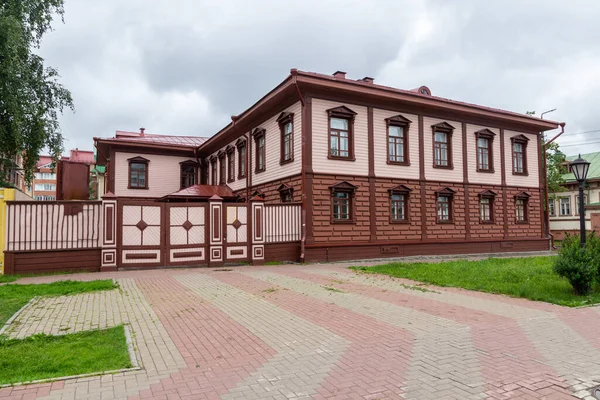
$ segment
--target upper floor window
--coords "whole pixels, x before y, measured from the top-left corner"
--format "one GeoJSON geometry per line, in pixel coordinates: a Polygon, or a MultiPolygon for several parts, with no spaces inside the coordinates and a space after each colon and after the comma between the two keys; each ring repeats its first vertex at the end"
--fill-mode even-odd
{"type": "Polygon", "coordinates": [[[148,166],[149,160],[142,157],[135,157],[128,159],[129,168],[128,179],[128,189],[148,189],[148,166]]]}
{"type": "Polygon", "coordinates": [[[548,211],[550,216],[554,216],[556,215],[555,204],[555,200],[553,199],[549,199],[548,207],[548,211]]]}
{"type": "Polygon", "coordinates": [[[527,192],[521,192],[515,196],[515,209],[516,223],[528,223],[528,204],[530,196],[527,192]]]}
{"type": "Polygon", "coordinates": [[[226,155],[224,151],[219,151],[218,155],[219,163],[219,184],[223,185],[224,184],[226,183],[226,155]]]}
{"type": "Polygon", "coordinates": [[[36,191],[55,191],[56,189],[56,184],[35,184],[35,186],[34,187],[36,191]]]}
{"type": "Polygon", "coordinates": [[[513,165],[513,175],[528,175],[527,156],[527,144],[529,140],[525,135],[519,135],[511,138],[512,151],[513,165]]]}
{"type": "Polygon", "coordinates": [[[560,215],[562,216],[571,215],[570,201],[570,197],[563,197],[559,199],[560,203],[560,215]]]}
{"type": "Polygon", "coordinates": [[[258,173],[264,171],[266,168],[266,159],[265,136],[265,129],[257,128],[253,134],[255,142],[255,151],[256,149],[255,158],[256,163],[255,168],[255,172],[258,173]]]}
{"type": "Polygon", "coordinates": [[[408,132],[411,121],[399,115],[386,119],[388,142],[387,149],[388,147],[388,163],[393,164],[409,165],[408,140],[408,132]]]}
{"type": "Polygon", "coordinates": [[[493,153],[493,141],[495,133],[488,129],[483,129],[476,132],[475,131],[476,141],[477,169],[478,172],[494,172],[493,153]]]}
{"type": "Polygon", "coordinates": [[[487,190],[480,193],[479,196],[479,203],[480,223],[494,223],[494,212],[493,208],[495,198],[497,194],[491,190],[487,190]]]}
{"type": "Polygon", "coordinates": [[[403,222],[409,222],[408,210],[408,206],[409,196],[411,189],[404,185],[400,185],[389,190],[390,198],[390,222],[394,223],[403,222]]]}
{"type": "Polygon", "coordinates": [[[354,223],[353,216],[354,218],[353,205],[354,195],[357,187],[347,182],[341,182],[330,187],[332,199],[331,214],[332,216],[331,223],[354,223]]]}
{"type": "Polygon", "coordinates": [[[280,194],[280,199],[282,203],[289,203],[293,202],[293,188],[285,184],[281,184],[277,189],[280,194]]]}
{"type": "Polygon", "coordinates": [[[437,200],[437,223],[453,223],[453,202],[454,196],[456,192],[449,188],[444,188],[435,193],[437,200]]]}
{"type": "Polygon", "coordinates": [[[217,161],[216,157],[212,157],[214,158],[211,158],[211,185],[216,185],[218,184],[217,173],[217,161]]]}
{"type": "Polygon", "coordinates": [[[246,141],[241,139],[236,142],[236,146],[238,150],[238,179],[244,178],[246,175],[246,141]]]}
{"type": "Polygon", "coordinates": [[[451,169],[453,168],[452,149],[452,135],[454,127],[445,122],[432,125],[433,133],[433,147],[434,159],[433,166],[436,168],[444,168],[451,169]]]}
{"type": "Polygon", "coordinates": [[[344,106],[339,107],[327,110],[329,118],[329,158],[347,160],[354,160],[353,127],[356,113],[350,109],[344,106]]]}
{"type": "Polygon", "coordinates": [[[192,161],[187,161],[180,163],[180,171],[181,179],[180,188],[183,189],[191,186],[197,183],[197,163],[192,161]]]}
{"type": "Polygon", "coordinates": [[[231,145],[229,146],[228,146],[226,150],[227,156],[227,182],[231,182],[235,181],[235,151],[234,147],[231,145]]]}
{"type": "Polygon", "coordinates": [[[54,173],[41,172],[37,172],[36,174],[35,172],[35,179],[54,180],[56,179],[56,174],[54,173]]]}
{"type": "Polygon", "coordinates": [[[281,164],[293,161],[294,157],[294,129],[293,122],[294,114],[289,112],[282,112],[276,121],[279,123],[281,137],[280,162],[281,164]]]}

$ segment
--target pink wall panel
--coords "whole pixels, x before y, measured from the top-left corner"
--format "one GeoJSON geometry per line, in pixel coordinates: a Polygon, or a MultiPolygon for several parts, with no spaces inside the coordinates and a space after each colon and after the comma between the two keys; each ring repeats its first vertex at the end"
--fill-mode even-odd
{"type": "Polygon", "coordinates": [[[431,180],[457,182],[463,182],[463,166],[462,143],[462,123],[456,121],[446,120],[428,117],[424,117],[424,148],[425,170],[425,175],[426,179],[431,180]],[[433,142],[432,125],[442,122],[447,122],[455,128],[452,137],[452,143],[453,169],[433,168],[433,142]]]}
{"type": "Polygon", "coordinates": [[[379,109],[373,109],[374,142],[375,175],[379,177],[388,177],[412,179],[419,179],[419,125],[418,116],[399,112],[379,109]],[[385,119],[399,114],[412,121],[408,131],[408,142],[410,161],[410,166],[396,165],[387,164],[387,128],[385,119]]]}
{"type": "Polygon", "coordinates": [[[507,185],[511,186],[532,187],[539,187],[539,172],[538,149],[538,136],[535,134],[530,134],[513,131],[505,131],[504,136],[505,140],[506,176],[507,185]],[[513,175],[511,137],[523,135],[530,139],[527,146],[527,162],[528,176],[513,175]]]}
{"type": "Polygon", "coordinates": [[[469,180],[470,183],[476,183],[496,185],[500,185],[502,181],[501,170],[501,146],[499,129],[469,124],[467,126],[467,157],[469,180]],[[492,151],[493,155],[494,173],[477,172],[476,139],[475,132],[484,128],[488,129],[496,134],[493,140],[492,151]]]}

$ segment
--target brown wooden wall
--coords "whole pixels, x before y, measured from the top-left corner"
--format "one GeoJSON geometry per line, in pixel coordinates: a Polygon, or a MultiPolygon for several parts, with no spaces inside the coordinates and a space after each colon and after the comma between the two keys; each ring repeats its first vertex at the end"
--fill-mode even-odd
{"type": "Polygon", "coordinates": [[[5,252],[5,274],[32,274],[62,272],[82,272],[86,271],[95,272],[100,270],[101,260],[101,249],[84,249],[82,250],[35,251],[33,252],[5,252]]]}
{"type": "Polygon", "coordinates": [[[265,245],[265,262],[282,261],[298,261],[300,258],[300,242],[295,242],[293,243],[274,243],[265,245]]]}

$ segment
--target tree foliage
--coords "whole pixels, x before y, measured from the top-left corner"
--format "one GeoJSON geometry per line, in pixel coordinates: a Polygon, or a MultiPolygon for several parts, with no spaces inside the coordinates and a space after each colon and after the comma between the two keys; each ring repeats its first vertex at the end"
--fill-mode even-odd
{"type": "Polygon", "coordinates": [[[0,154],[3,164],[0,164],[0,181],[6,180],[7,165],[18,155],[22,155],[26,180],[30,182],[40,154],[45,148],[55,160],[63,150],[63,138],[58,121],[58,116],[66,107],[73,110],[71,93],[58,82],[59,75],[55,68],[44,66],[44,59],[33,52],[40,47],[42,36],[50,30],[53,18],[57,16],[62,19],[64,13],[63,0],[0,0],[0,154]]]}

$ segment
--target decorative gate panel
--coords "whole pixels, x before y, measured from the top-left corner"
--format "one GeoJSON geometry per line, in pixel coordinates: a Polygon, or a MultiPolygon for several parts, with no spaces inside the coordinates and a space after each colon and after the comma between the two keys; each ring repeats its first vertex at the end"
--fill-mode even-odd
{"type": "Polygon", "coordinates": [[[207,250],[206,246],[207,226],[206,218],[207,208],[207,204],[198,204],[200,205],[172,206],[168,207],[169,217],[169,225],[167,249],[168,265],[190,265],[203,264],[207,262],[207,250]]]}
{"type": "Polygon", "coordinates": [[[164,205],[154,203],[137,201],[134,203],[120,203],[121,229],[119,259],[119,264],[126,266],[159,266],[164,264],[163,254],[164,234],[162,224],[163,209],[164,205]]]}
{"type": "Polygon", "coordinates": [[[225,226],[224,230],[225,234],[225,261],[243,261],[248,260],[248,217],[247,206],[245,205],[225,205],[225,226]]]}

